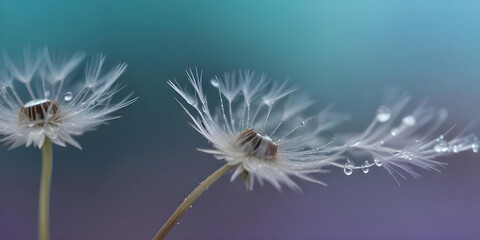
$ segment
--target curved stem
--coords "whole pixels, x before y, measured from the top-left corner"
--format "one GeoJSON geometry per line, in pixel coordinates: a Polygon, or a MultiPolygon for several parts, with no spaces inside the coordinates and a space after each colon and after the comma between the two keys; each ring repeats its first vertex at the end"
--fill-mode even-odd
{"type": "Polygon", "coordinates": [[[49,240],[49,212],[50,194],[52,171],[53,162],[52,143],[47,137],[42,147],[42,171],[40,187],[39,204],[39,226],[38,224],[39,231],[38,236],[40,240],[49,240]]]}
{"type": "Polygon", "coordinates": [[[202,182],[199,185],[180,205],[176,210],[169,218],[165,224],[162,227],[154,238],[154,240],[162,240],[169,232],[175,225],[183,215],[192,205],[199,196],[211,185],[228,171],[234,167],[230,165],[225,164],[209,176],[202,182]]]}

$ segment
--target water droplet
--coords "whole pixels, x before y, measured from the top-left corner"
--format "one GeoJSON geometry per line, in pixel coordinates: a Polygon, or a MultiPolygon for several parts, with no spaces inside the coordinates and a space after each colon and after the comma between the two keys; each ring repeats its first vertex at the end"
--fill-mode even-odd
{"type": "Polygon", "coordinates": [[[366,160],[364,163],[364,165],[362,165],[362,171],[365,175],[366,174],[369,172],[369,162],[366,160]]]}
{"type": "Polygon", "coordinates": [[[402,152],[401,155],[401,157],[407,160],[412,160],[411,154],[407,152],[402,152]]]}
{"type": "Polygon", "coordinates": [[[382,162],[380,160],[376,159],[374,159],[374,161],[376,165],[376,166],[381,167],[382,166],[382,162]]]}
{"type": "Polygon", "coordinates": [[[216,159],[221,160],[225,158],[224,156],[220,155],[214,155],[214,156],[216,159]]]}
{"type": "Polygon", "coordinates": [[[410,126],[411,126],[415,125],[416,121],[415,117],[411,115],[407,116],[402,119],[403,124],[410,126]]]}
{"type": "Polygon", "coordinates": [[[305,126],[305,122],[303,121],[301,121],[300,124],[301,126],[305,126]]]}
{"type": "Polygon", "coordinates": [[[445,141],[441,140],[434,146],[434,150],[439,153],[447,152],[449,149],[448,145],[445,141]]]}
{"type": "Polygon", "coordinates": [[[452,146],[452,150],[454,153],[458,153],[460,150],[458,145],[454,145],[452,146]]]}
{"type": "Polygon", "coordinates": [[[397,128],[392,128],[391,132],[390,132],[392,136],[396,136],[399,132],[397,128]]]}
{"type": "Polygon", "coordinates": [[[218,83],[217,79],[213,78],[210,80],[211,85],[216,88],[219,88],[219,81],[218,83]]]}
{"type": "Polygon", "coordinates": [[[344,169],[344,173],[348,176],[352,174],[353,173],[353,169],[352,169],[349,167],[345,166],[344,169]]]}
{"type": "Polygon", "coordinates": [[[354,166],[353,162],[349,160],[347,160],[346,164],[344,166],[344,172],[347,176],[352,175],[354,166]]]}
{"type": "Polygon", "coordinates": [[[2,86],[0,88],[1,94],[5,97],[7,93],[7,91],[6,87],[2,86]]]}
{"type": "Polygon", "coordinates": [[[389,120],[391,116],[390,110],[385,106],[380,106],[377,111],[376,116],[377,120],[380,122],[385,122],[389,120]]]}
{"type": "Polygon", "coordinates": [[[381,148],[384,143],[384,141],[382,141],[378,143],[375,147],[377,148],[381,148]]]}
{"type": "Polygon", "coordinates": [[[473,143],[471,147],[473,152],[476,153],[479,151],[479,144],[477,143],[473,143]]]}
{"type": "Polygon", "coordinates": [[[70,92],[66,92],[64,95],[64,100],[67,101],[67,102],[72,100],[73,96],[74,95],[70,92]]]}
{"type": "Polygon", "coordinates": [[[48,90],[47,89],[44,93],[45,98],[49,98],[50,95],[50,91],[48,90]]]}

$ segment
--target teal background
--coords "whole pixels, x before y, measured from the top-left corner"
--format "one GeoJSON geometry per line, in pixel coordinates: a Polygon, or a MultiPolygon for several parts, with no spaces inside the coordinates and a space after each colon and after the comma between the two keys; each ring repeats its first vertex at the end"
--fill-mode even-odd
{"type": "MultiPolygon", "coordinates": [[[[480,121],[480,2],[455,0],[352,1],[52,1],[1,1],[0,6],[0,50],[13,54],[20,53],[26,45],[34,49],[46,46],[57,52],[74,52],[80,49],[90,54],[100,52],[106,53],[109,66],[124,61],[130,65],[120,80],[128,85],[123,94],[134,90],[140,101],[119,112],[123,117],[78,138],[84,149],[54,147],[54,171],[52,193],[52,239],[150,239],[188,193],[205,177],[223,163],[194,149],[209,145],[186,124],[187,117],[173,99],[177,97],[165,82],[169,79],[185,80],[184,69],[192,67],[203,69],[207,77],[230,70],[250,68],[282,80],[287,78],[325,106],[335,101],[338,110],[352,114],[353,120],[343,126],[345,130],[361,130],[368,124],[380,102],[385,87],[398,86],[411,92],[417,101],[428,98],[433,105],[450,109],[449,124],[458,123],[457,131],[471,121],[480,121]]],[[[240,181],[231,182],[223,178],[206,192],[169,235],[171,239],[480,239],[480,155],[469,152],[442,159],[450,164],[441,174],[419,170],[424,177],[419,180],[402,181],[400,188],[384,170],[374,168],[366,175],[355,173],[347,178],[339,168],[320,178],[330,184],[327,188],[308,183],[300,183],[305,193],[298,194],[288,190],[280,194],[270,186],[256,187],[253,192],[247,192],[240,181]]],[[[0,151],[0,239],[32,239],[36,237],[38,184],[40,173],[40,152],[32,148],[7,151],[0,151]]]]}

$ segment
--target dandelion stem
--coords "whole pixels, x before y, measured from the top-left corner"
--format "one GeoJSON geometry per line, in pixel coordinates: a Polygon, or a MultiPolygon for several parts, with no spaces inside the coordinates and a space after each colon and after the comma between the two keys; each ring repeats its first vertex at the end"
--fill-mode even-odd
{"type": "Polygon", "coordinates": [[[164,239],[169,232],[175,225],[183,215],[192,205],[196,200],[206,189],[227,172],[235,166],[225,164],[209,176],[202,182],[199,185],[179,206],[173,214],[169,218],[165,224],[162,227],[154,238],[154,240],[160,240],[164,239]]]}
{"type": "Polygon", "coordinates": [[[50,193],[52,172],[53,160],[52,147],[52,143],[47,137],[42,147],[42,171],[40,187],[39,204],[39,236],[39,240],[49,240],[49,211],[50,193]]]}

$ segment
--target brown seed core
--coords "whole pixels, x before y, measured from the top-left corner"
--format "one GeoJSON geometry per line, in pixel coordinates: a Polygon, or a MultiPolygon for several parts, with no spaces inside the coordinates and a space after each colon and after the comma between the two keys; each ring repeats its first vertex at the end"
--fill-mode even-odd
{"type": "Polygon", "coordinates": [[[19,117],[22,119],[27,119],[32,121],[39,120],[44,120],[47,113],[50,113],[54,115],[57,113],[59,107],[57,102],[54,100],[43,99],[41,100],[34,100],[27,103],[23,106],[21,108],[19,113],[19,117]]]}
{"type": "Polygon", "coordinates": [[[256,132],[252,129],[248,129],[238,135],[237,139],[242,150],[246,152],[249,155],[269,160],[274,160],[277,154],[277,150],[278,148],[276,144],[269,138],[261,135],[256,132]]]}

